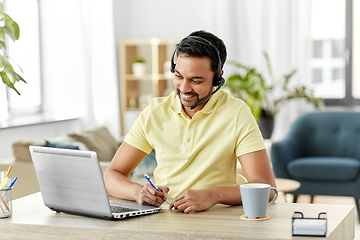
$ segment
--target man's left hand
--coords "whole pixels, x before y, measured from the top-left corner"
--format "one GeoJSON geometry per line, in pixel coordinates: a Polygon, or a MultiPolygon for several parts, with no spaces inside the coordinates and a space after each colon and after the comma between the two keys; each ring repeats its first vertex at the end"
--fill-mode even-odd
{"type": "Polygon", "coordinates": [[[188,190],[179,195],[170,205],[169,208],[171,209],[173,208],[183,212],[186,213],[193,211],[199,212],[200,211],[204,211],[210,208],[216,204],[217,202],[215,199],[215,194],[210,190],[212,189],[208,189],[204,190],[188,190]]]}

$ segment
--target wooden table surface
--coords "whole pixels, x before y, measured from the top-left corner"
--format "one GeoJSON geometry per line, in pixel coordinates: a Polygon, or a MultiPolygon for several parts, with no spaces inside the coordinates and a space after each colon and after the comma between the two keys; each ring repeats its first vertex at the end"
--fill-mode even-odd
{"type": "Polygon", "coordinates": [[[301,237],[292,237],[291,228],[293,211],[302,211],[305,217],[316,217],[319,212],[327,211],[328,219],[327,237],[322,239],[353,239],[355,235],[355,213],[354,206],[348,205],[328,205],[312,204],[276,203],[268,207],[267,214],[271,216],[271,220],[261,221],[248,221],[239,219],[243,212],[242,206],[233,206],[217,205],[207,211],[196,213],[185,214],[177,211],[165,209],[156,214],[115,221],[104,220],[53,212],[43,205],[41,193],[36,193],[13,201],[13,213],[12,217],[0,220],[1,239],[147,239],[255,239],[313,239],[301,237]]]}

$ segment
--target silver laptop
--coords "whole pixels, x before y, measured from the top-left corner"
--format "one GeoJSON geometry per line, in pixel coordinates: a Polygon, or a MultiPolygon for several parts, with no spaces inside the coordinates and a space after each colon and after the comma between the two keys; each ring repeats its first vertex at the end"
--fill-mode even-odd
{"type": "Polygon", "coordinates": [[[45,147],[30,146],[29,148],[38,180],[44,203],[49,208],[57,212],[63,212],[71,214],[87,216],[105,219],[123,219],[123,218],[149,214],[158,212],[162,209],[158,207],[141,205],[131,201],[127,201],[111,197],[109,197],[106,190],[96,152],[90,151],[71,150],[45,147]]]}

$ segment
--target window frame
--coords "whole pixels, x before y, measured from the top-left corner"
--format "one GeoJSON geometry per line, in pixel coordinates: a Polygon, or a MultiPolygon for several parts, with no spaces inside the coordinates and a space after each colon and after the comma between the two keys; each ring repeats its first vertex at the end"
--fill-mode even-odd
{"type": "Polygon", "coordinates": [[[360,98],[355,98],[352,94],[352,88],[353,86],[352,82],[353,74],[352,76],[353,66],[353,0],[346,0],[346,12],[345,17],[346,15],[345,38],[345,98],[323,98],[325,106],[351,106],[360,105],[360,98]]]}
{"type": "MultiPolygon", "coordinates": [[[[39,74],[40,80],[40,105],[36,107],[24,107],[16,109],[11,108],[11,104],[10,93],[13,90],[8,87],[6,87],[7,106],[9,116],[9,120],[13,118],[19,117],[27,115],[42,114],[44,111],[44,91],[43,93],[44,88],[43,83],[44,85],[43,76],[43,72],[42,51],[42,47],[41,40],[42,42],[41,19],[41,11],[40,0],[35,0],[37,1],[38,15],[38,19],[39,39],[38,43],[39,47],[39,74]]],[[[4,10],[6,13],[7,6],[7,2],[12,0],[3,0],[4,10]]],[[[10,41],[8,35],[5,39],[6,42],[10,41]]],[[[21,31],[21,27],[20,25],[20,29],[21,31]]]]}

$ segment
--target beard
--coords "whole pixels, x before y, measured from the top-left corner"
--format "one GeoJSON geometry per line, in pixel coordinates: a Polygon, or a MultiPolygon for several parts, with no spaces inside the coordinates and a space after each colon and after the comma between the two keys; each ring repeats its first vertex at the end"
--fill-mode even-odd
{"type": "Polygon", "coordinates": [[[180,101],[184,107],[190,108],[190,107],[195,105],[202,101],[206,98],[211,94],[213,89],[210,89],[210,92],[205,97],[200,99],[198,94],[194,92],[190,92],[184,93],[181,92],[180,89],[177,88],[176,91],[177,89],[177,94],[180,100],[180,101]],[[185,95],[195,96],[196,98],[195,102],[190,105],[189,105],[190,103],[187,104],[186,101],[182,101],[181,94],[181,93],[185,95]]]}

